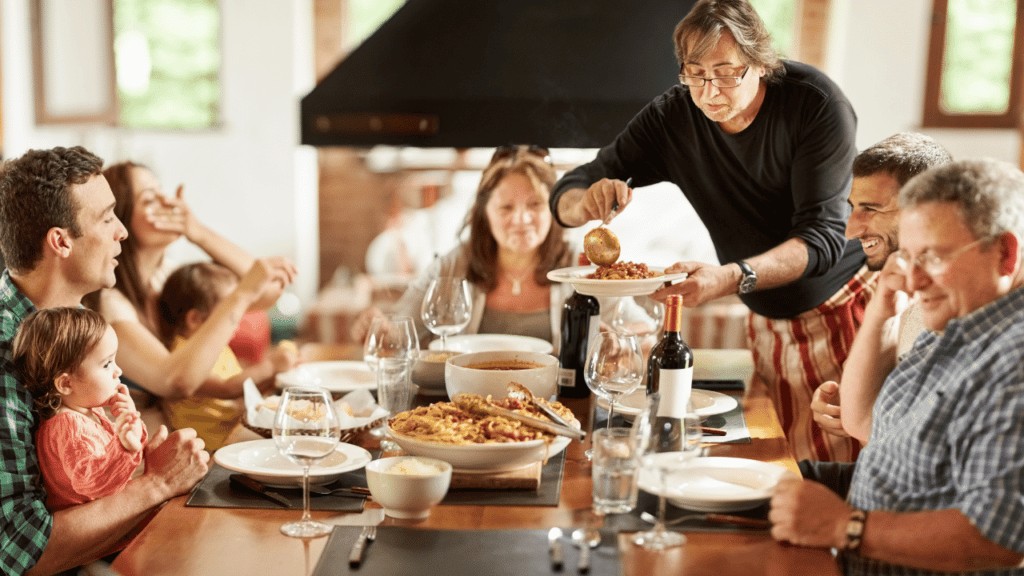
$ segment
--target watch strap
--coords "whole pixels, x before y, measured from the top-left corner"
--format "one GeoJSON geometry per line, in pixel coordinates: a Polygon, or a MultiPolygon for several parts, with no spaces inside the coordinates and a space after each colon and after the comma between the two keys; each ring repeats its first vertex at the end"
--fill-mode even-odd
{"type": "Polygon", "coordinates": [[[843,549],[847,552],[856,552],[861,546],[863,539],[864,529],[868,512],[860,509],[855,509],[851,512],[846,529],[846,538],[845,545],[843,549]]]}

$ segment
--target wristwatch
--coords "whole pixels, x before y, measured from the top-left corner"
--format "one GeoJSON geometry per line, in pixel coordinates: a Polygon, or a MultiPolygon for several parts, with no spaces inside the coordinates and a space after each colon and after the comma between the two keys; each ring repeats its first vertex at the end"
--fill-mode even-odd
{"type": "Polygon", "coordinates": [[[735,262],[741,270],[742,276],[738,286],[737,293],[742,295],[754,291],[757,283],[757,273],[744,261],[740,260],[735,262]]]}
{"type": "Polygon", "coordinates": [[[864,527],[867,516],[867,512],[860,509],[854,509],[851,513],[846,529],[846,540],[844,550],[848,552],[856,552],[860,547],[863,540],[864,527]]]}

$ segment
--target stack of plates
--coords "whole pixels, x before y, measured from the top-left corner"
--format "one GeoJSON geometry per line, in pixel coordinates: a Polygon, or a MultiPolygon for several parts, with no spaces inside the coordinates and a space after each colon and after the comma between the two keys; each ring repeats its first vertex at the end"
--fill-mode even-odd
{"type": "Polygon", "coordinates": [[[756,508],[769,500],[775,486],[782,477],[794,474],[783,466],[760,461],[740,458],[718,457],[695,458],[675,451],[653,455],[654,463],[665,465],[668,470],[664,491],[659,476],[658,465],[645,465],[641,470],[638,483],[641,489],[656,495],[664,495],[674,506],[702,512],[728,512],[756,508]]]}

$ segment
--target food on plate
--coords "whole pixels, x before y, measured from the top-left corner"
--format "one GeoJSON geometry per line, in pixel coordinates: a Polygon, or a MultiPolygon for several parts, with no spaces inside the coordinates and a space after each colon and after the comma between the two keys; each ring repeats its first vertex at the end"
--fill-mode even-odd
{"type": "Polygon", "coordinates": [[[507,359],[503,360],[496,360],[470,364],[466,365],[466,368],[481,370],[521,370],[538,368],[542,368],[544,365],[534,362],[515,359],[507,359]]]}
{"type": "MultiPolygon", "coordinates": [[[[516,442],[544,439],[551,440],[555,436],[514,420],[499,416],[478,414],[464,409],[454,402],[439,402],[396,414],[389,422],[390,429],[398,435],[424,441],[458,445],[516,442]]],[[[463,394],[477,401],[485,402],[495,406],[540,419],[547,419],[539,410],[531,405],[512,398],[497,399],[470,394],[463,394]]],[[[547,403],[552,409],[568,421],[575,420],[573,412],[557,401],[547,403]]]]}
{"type": "Polygon", "coordinates": [[[629,261],[621,261],[608,266],[600,266],[592,273],[586,277],[591,279],[612,280],[620,280],[643,279],[658,277],[664,273],[650,270],[646,264],[642,263],[636,263],[629,261]]]}
{"type": "MultiPolygon", "coordinates": [[[[295,405],[291,412],[292,417],[301,420],[314,415],[313,410],[306,402],[300,402],[295,405]]],[[[272,413],[277,411],[281,398],[279,395],[265,397],[257,408],[259,410],[266,410],[272,413]]],[[[347,402],[341,401],[332,403],[336,412],[340,413],[342,412],[350,417],[354,415],[353,409],[347,402]]]]}

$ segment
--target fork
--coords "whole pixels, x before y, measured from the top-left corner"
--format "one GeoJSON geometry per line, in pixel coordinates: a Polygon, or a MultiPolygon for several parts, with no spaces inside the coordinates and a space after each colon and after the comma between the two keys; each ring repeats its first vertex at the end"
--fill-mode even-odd
{"type": "Polygon", "coordinates": [[[349,565],[353,568],[358,568],[362,562],[365,549],[368,543],[374,541],[376,537],[376,526],[364,526],[359,535],[350,552],[349,559],[349,565]]]}

